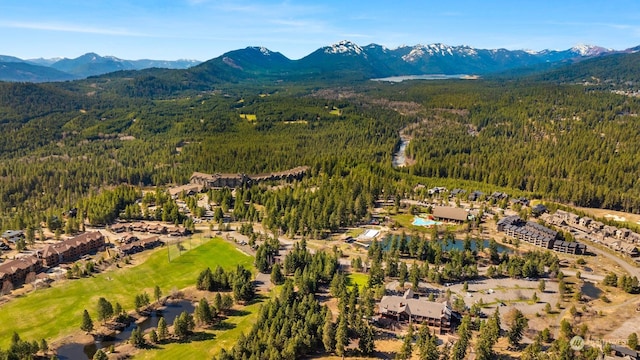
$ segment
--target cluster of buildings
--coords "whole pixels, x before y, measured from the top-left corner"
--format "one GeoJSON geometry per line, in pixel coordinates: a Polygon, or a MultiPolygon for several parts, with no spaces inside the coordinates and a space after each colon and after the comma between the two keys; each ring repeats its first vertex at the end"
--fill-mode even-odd
{"type": "Polygon", "coordinates": [[[38,273],[47,268],[54,267],[62,263],[67,263],[72,262],[85,255],[104,249],[105,245],[105,239],[101,232],[88,232],[66,240],[53,244],[48,245],[37,251],[32,255],[6,261],[0,265],[0,283],[4,284],[7,280],[15,287],[24,283],[30,273],[38,273]]]}
{"type": "Polygon", "coordinates": [[[504,232],[506,235],[531,244],[558,252],[577,255],[581,255],[586,253],[587,249],[586,245],[576,242],[571,242],[558,239],[558,232],[532,221],[524,221],[517,214],[500,219],[497,223],[498,231],[504,232]]]}
{"type": "Polygon", "coordinates": [[[557,210],[554,214],[543,214],[541,217],[546,223],[554,225],[572,232],[576,237],[603,244],[613,250],[632,257],[640,257],[640,252],[637,247],[640,245],[640,234],[634,232],[628,229],[607,225],[599,221],[596,221],[588,217],[582,217],[573,213],[561,210],[557,210]]]}
{"type": "MultiPolygon", "coordinates": [[[[512,203],[519,203],[524,206],[529,206],[530,202],[527,198],[522,197],[516,198],[511,198],[507,193],[496,191],[487,196],[484,192],[478,190],[474,190],[466,197],[470,201],[477,201],[484,198],[488,200],[502,201],[509,198],[512,203]]],[[[449,198],[462,198],[467,191],[460,188],[456,188],[450,191],[445,187],[440,186],[427,189],[427,193],[432,196],[447,193],[449,198]]],[[[424,188],[424,185],[419,185],[414,188],[414,192],[424,188]]]]}
{"type": "Polygon", "coordinates": [[[180,236],[184,236],[189,234],[189,230],[181,226],[167,226],[160,224],[153,224],[142,222],[134,222],[132,223],[117,223],[110,225],[109,229],[113,232],[117,234],[127,232],[134,232],[147,233],[159,235],[180,236]]]}
{"type": "Polygon", "coordinates": [[[121,255],[131,255],[137,253],[160,246],[163,244],[159,237],[160,236],[153,236],[144,239],[140,239],[134,235],[128,234],[126,236],[120,239],[119,251],[121,255]]]}
{"type": "Polygon", "coordinates": [[[295,180],[299,180],[308,172],[309,168],[307,165],[284,171],[253,175],[249,175],[241,173],[233,174],[221,174],[223,173],[210,174],[195,172],[191,175],[190,182],[193,185],[201,185],[201,189],[222,188],[233,188],[247,186],[256,183],[266,181],[274,181],[285,180],[290,181],[295,180]]]}
{"type": "Polygon", "coordinates": [[[437,328],[440,334],[453,332],[453,324],[452,320],[453,314],[452,310],[446,301],[440,302],[429,301],[423,298],[416,296],[412,290],[408,289],[402,296],[393,295],[383,296],[378,306],[378,310],[380,317],[400,322],[410,322],[416,324],[426,324],[429,326],[437,328]]]}

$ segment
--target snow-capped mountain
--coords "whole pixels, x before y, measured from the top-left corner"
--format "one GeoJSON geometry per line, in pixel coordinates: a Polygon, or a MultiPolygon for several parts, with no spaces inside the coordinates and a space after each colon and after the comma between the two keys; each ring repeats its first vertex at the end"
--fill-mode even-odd
{"type": "Polygon", "coordinates": [[[570,51],[579,55],[580,56],[585,57],[600,56],[598,55],[609,53],[614,51],[613,49],[609,49],[597,46],[580,44],[569,49],[570,51]]]}
{"type": "Polygon", "coordinates": [[[352,42],[347,40],[343,40],[335,44],[323,48],[325,54],[347,54],[358,55],[365,54],[364,50],[358,45],[352,42]]]}
{"type": "MultiPolygon", "coordinates": [[[[111,56],[103,56],[93,53],[89,53],[74,59],[34,59],[27,61],[11,57],[0,57],[0,63],[9,64],[16,59],[32,65],[47,66],[78,78],[102,74],[122,70],[137,70],[151,68],[186,69],[195,66],[194,73],[202,74],[212,72],[212,75],[204,78],[217,78],[213,73],[220,72],[224,73],[224,78],[237,79],[260,75],[284,78],[292,76],[330,78],[338,76],[364,79],[368,78],[401,75],[442,74],[468,74],[483,75],[520,69],[539,69],[619,52],[593,45],[578,45],[566,50],[536,50],[479,49],[464,45],[453,46],[441,43],[402,46],[392,49],[376,44],[370,44],[363,47],[349,40],[343,40],[334,44],[320,48],[299,60],[291,60],[280,53],[272,51],[264,47],[252,47],[231,51],[197,66],[199,62],[194,60],[163,61],[159,60],[126,60],[111,56]]],[[[621,52],[636,52],[640,47],[636,47],[621,52]]],[[[0,78],[0,80],[12,80],[9,78],[0,78]]],[[[6,69],[15,65],[5,65],[6,69]]]]}

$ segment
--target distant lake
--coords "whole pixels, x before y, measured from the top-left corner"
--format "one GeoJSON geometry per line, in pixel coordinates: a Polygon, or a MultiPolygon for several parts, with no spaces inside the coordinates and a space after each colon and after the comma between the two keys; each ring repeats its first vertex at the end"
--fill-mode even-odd
{"type": "Polygon", "coordinates": [[[394,76],[382,78],[375,78],[370,80],[375,81],[400,82],[407,80],[444,80],[453,79],[474,80],[480,77],[476,75],[458,74],[451,75],[439,74],[426,74],[424,75],[414,75],[394,76]]]}

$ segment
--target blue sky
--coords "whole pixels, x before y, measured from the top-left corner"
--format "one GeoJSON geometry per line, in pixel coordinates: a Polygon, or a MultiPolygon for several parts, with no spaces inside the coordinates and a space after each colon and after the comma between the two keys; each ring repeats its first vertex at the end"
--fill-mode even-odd
{"type": "Polygon", "coordinates": [[[348,0],[304,1],[247,0],[243,1],[211,0],[52,0],[0,0],[0,54],[24,58],[75,57],[89,52],[129,59],[151,58],[172,60],[182,58],[205,60],[216,57],[228,51],[251,46],[263,46],[296,60],[323,46],[347,39],[361,45],[376,43],[392,48],[402,45],[441,43],[452,45],[466,45],[481,48],[533,49],[566,49],[578,44],[591,44],[619,50],[640,45],[640,0],[590,0],[486,1],[382,0],[356,1],[348,0]]]}

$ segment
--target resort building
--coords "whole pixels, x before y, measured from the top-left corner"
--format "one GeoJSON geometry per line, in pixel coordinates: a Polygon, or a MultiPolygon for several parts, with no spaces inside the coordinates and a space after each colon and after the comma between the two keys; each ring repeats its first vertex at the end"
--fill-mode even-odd
{"type": "Polygon", "coordinates": [[[15,287],[23,284],[25,281],[29,273],[38,273],[41,269],[41,263],[35,256],[27,256],[21,258],[4,262],[5,263],[0,264],[0,288],[2,288],[5,282],[8,281],[15,287]]]}
{"type": "Polygon", "coordinates": [[[500,219],[497,223],[498,230],[509,236],[528,243],[548,249],[552,249],[558,252],[579,255],[586,253],[586,245],[576,242],[571,242],[563,241],[558,239],[558,232],[548,228],[535,222],[522,220],[519,216],[513,215],[500,219]]]}
{"type": "Polygon", "coordinates": [[[392,320],[400,322],[410,322],[418,324],[425,324],[437,328],[441,334],[452,331],[452,311],[446,302],[435,302],[429,301],[415,297],[413,292],[410,288],[401,296],[384,296],[381,300],[378,307],[380,316],[392,320]]]}
{"type": "Polygon", "coordinates": [[[37,252],[37,256],[41,259],[44,266],[49,267],[57,266],[59,264],[74,261],[82,256],[99,250],[100,249],[105,247],[105,238],[100,232],[96,231],[94,232],[89,232],[45,247],[37,252]]]}
{"type": "Polygon", "coordinates": [[[451,222],[458,223],[463,223],[468,219],[468,215],[467,211],[461,208],[452,207],[435,206],[433,209],[432,214],[435,219],[441,221],[451,222]]]}

